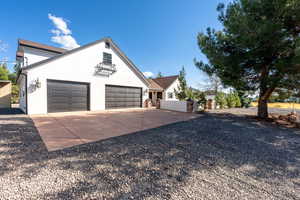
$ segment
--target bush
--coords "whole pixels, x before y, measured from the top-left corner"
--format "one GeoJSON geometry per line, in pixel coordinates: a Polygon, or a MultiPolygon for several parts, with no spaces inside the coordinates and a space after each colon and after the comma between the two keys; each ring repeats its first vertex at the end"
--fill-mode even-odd
{"type": "Polygon", "coordinates": [[[236,106],[236,99],[234,94],[232,93],[230,93],[226,95],[226,100],[228,108],[232,108],[236,106]]]}
{"type": "Polygon", "coordinates": [[[197,103],[204,109],[205,109],[207,101],[204,93],[202,92],[200,92],[196,94],[197,103]]]}
{"type": "Polygon", "coordinates": [[[225,93],[221,92],[218,92],[216,96],[215,95],[215,100],[216,104],[220,109],[224,109],[227,105],[226,97],[225,93]]]}
{"type": "Polygon", "coordinates": [[[19,103],[19,89],[18,85],[14,85],[13,83],[12,87],[11,102],[12,104],[19,103]]]}
{"type": "Polygon", "coordinates": [[[251,98],[246,97],[242,97],[241,99],[242,103],[242,107],[249,108],[250,106],[252,101],[251,98]]]}
{"type": "Polygon", "coordinates": [[[235,103],[235,107],[240,107],[238,108],[242,107],[241,100],[237,92],[234,92],[235,103]]]}

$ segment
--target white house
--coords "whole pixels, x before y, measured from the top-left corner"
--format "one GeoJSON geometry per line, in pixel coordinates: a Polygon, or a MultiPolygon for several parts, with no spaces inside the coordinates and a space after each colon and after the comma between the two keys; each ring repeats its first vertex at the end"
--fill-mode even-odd
{"type": "Polygon", "coordinates": [[[17,60],[21,63],[21,69],[18,75],[18,83],[20,86],[20,107],[26,114],[43,114],[53,112],[62,112],[88,110],[92,111],[117,108],[142,107],[149,94],[149,82],[133,63],[126,56],[110,38],[105,38],[71,50],[67,50],[24,40],[18,40],[17,60]]]}
{"type": "Polygon", "coordinates": [[[152,79],[148,79],[149,83],[149,97],[152,101],[152,104],[155,105],[158,98],[159,99],[160,99],[168,101],[178,101],[178,100],[175,95],[174,90],[174,89],[178,89],[179,82],[178,77],[179,76],[166,76],[168,77],[163,77],[152,79]]]}

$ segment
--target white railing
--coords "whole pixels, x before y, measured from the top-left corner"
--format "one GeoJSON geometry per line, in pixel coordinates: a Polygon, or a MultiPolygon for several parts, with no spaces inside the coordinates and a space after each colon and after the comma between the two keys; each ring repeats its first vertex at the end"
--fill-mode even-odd
{"type": "Polygon", "coordinates": [[[187,112],[187,101],[172,101],[160,100],[160,108],[163,109],[176,111],[183,112],[187,112]]]}

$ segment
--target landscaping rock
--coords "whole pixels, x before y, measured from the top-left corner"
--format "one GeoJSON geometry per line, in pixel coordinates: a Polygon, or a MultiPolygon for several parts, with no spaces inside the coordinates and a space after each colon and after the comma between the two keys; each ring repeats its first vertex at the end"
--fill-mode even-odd
{"type": "MultiPolygon", "coordinates": [[[[234,114],[235,110],[227,110],[226,115],[218,111],[212,113],[199,115],[196,119],[122,136],[52,152],[48,152],[30,118],[26,116],[0,116],[0,199],[101,199],[142,199],[149,200],[174,199],[178,200],[195,199],[300,199],[300,134],[295,129],[283,129],[268,123],[264,124],[253,119],[243,117],[239,114],[234,114]]],[[[252,111],[246,111],[238,110],[239,113],[252,111]]]]}

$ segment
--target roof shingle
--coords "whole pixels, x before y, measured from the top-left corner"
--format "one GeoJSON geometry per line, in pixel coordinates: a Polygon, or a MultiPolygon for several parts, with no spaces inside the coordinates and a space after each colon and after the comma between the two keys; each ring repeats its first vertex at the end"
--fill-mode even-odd
{"type": "Polygon", "coordinates": [[[159,78],[151,79],[152,80],[158,84],[158,85],[164,89],[167,89],[178,77],[178,75],[174,75],[176,76],[171,76],[163,77],[159,78]]]}
{"type": "Polygon", "coordinates": [[[148,89],[162,90],[164,89],[159,85],[152,79],[148,79],[149,84],[150,83],[148,87],[150,88],[148,89]]]}

